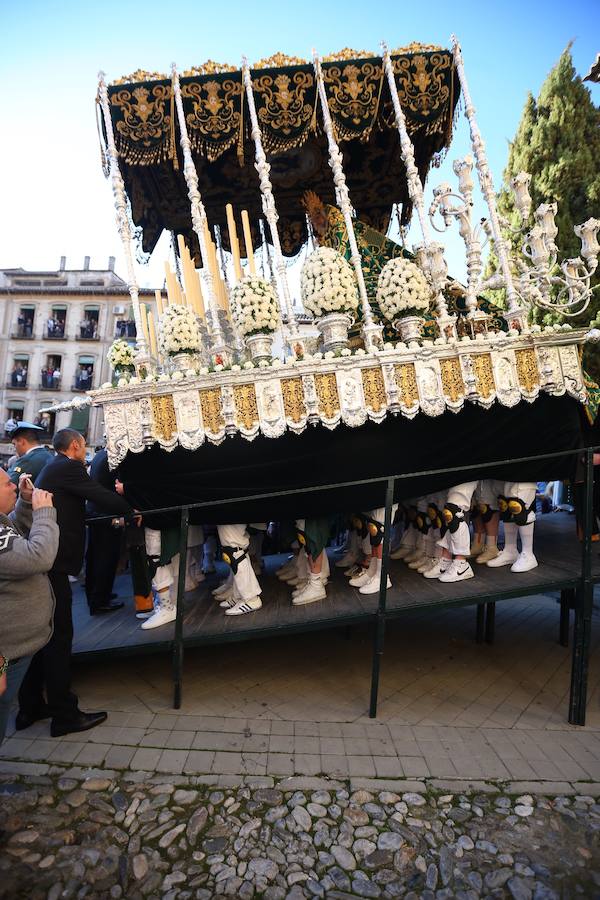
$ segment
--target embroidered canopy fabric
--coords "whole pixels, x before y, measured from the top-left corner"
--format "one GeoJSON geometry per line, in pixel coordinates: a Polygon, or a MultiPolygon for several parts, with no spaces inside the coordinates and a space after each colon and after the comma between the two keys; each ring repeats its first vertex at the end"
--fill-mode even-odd
{"type": "MultiPolygon", "coordinates": [[[[359,218],[380,231],[386,232],[393,202],[401,204],[403,221],[410,219],[410,207],[391,98],[381,59],[356,51],[344,51],[322,64],[328,102],[337,138],[344,152],[344,166],[351,198],[359,218]]],[[[193,235],[170,78],[139,72],[108,88],[117,149],[135,224],[143,229],[143,249],[151,253],[163,229],[183,234],[196,246],[193,235]]],[[[284,253],[293,256],[307,238],[304,212],[299,198],[309,188],[329,203],[335,202],[326,138],[322,130],[314,70],[310,64],[279,55],[252,68],[255,101],[265,150],[268,154],[284,253]]],[[[251,222],[256,223],[263,213],[241,71],[209,62],[181,76],[182,100],[202,195],[210,224],[226,225],[225,204],[231,200],[249,211],[251,222]]],[[[396,85],[414,146],[417,167],[423,181],[433,160],[449,143],[459,88],[450,51],[416,47],[392,54],[396,85]]]]}

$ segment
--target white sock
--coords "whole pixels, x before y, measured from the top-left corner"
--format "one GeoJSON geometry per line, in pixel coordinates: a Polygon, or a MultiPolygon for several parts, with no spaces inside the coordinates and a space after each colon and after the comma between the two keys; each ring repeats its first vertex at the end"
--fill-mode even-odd
{"type": "Polygon", "coordinates": [[[512,523],[504,523],[504,528],[505,538],[504,551],[516,551],[517,547],[517,538],[519,527],[512,523]]]}
{"type": "Polygon", "coordinates": [[[534,523],[532,523],[527,525],[519,527],[519,534],[521,541],[522,553],[533,554],[534,523]]]}

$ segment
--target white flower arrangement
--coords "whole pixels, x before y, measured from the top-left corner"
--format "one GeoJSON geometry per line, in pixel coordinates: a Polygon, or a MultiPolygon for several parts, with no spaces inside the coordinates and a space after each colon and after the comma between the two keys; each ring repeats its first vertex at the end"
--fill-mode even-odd
{"type": "Polygon", "coordinates": [[[358,295],[356,281],[352,269],[344,257],[332,248],[321,247],[317,249],[308,257],[301,270],[301,299],[306,312],[318,318],[333,313],[352,313],[358,309],[358,295]]]}
{"type": "Polygon", "coordinates": [[[272,285],[264,279],[251,275],[246,275],[232,288],[230,296],[231,307],[234,323],[238,331],[245,336],[251,336],[259,334],[268,334],[276,331],[280,325],[279,305],[272,285]]]}
{"type": "Polygon", "coordinates": [[[201,345],[201,335],[196,316],[188,307],[171,303],[164,311],[159,320],[159,345],[163,354],[171,356],[179,353],[200,351],[201,345]]]}
{"type": "Polygon", "coordinates": [[[132,368],[135,364],[135,356],[133,347],[128,344],[124,339],[116,339],[111,345],[107,354],[107,359],[110,365],[113,370],[132,368]]]}
{"type": "Polygon", "coordinates": [[[416,264],[402,257],[398,257],[389,261],[382,270],[379,277],[376,298],[383,316],[391,322],[402,316],[418,315],[428,309],[431,299],[431,289],[423,272],[416,264]]]}

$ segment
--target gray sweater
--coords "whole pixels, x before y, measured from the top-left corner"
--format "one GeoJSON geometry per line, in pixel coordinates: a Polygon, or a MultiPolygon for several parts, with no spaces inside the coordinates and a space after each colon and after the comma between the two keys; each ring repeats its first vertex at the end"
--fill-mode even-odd
{"type": "Polygon", "coordinates": [[[47,574],[53,563],[58,549],[59,531],[56,519],[56,510],[52,507],[39,509],[33,512],[30,504],[20,499],[10,516],[0,515],[0,653],[12,659],[31,655],[47,644],[52,634],[54,606],[54,596],[47,574]]]}

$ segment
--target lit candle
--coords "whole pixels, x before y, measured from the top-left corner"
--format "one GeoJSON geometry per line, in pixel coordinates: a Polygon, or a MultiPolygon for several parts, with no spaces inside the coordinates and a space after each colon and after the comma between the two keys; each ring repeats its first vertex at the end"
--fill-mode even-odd
{"type": "Polygon", "coordinates": [[[242,210],[241,215],[246,253],[248,261],[250,274],[256,276],[256,272],[251,233],[249,218],[247,210],[242,210]]]}

